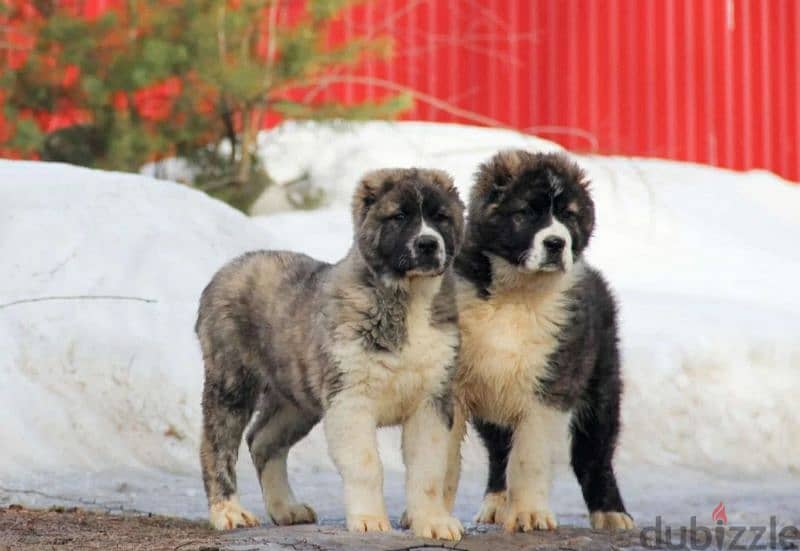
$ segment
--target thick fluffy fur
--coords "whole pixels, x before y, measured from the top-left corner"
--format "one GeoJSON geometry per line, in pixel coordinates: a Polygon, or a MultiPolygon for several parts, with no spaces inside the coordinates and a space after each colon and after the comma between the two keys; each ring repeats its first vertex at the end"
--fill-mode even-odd
{"type": "MultiPolygon", "coordinates": [[[[602,276],[581,259],[594,227],[594,208],[583,171],[564,155],[511,151],[498,154],[479,169],[471,196],[465,245],[456,261],[462,345],[456,387],[458,400],[489,450],[490,470],[486,496],[476,521],[502,523],[507,530],[553,529],[558,524],[548,505],[554,446],[571,435],[571,461],[595,527],[630,528],[634,525],[625,510],[611,465],[618,431],[621,387],[615,302],[602,276]]],[[[453,432],[445,498],[451,503],[458,478],[458,449],[463,430],[457,426],[453,432]]]]}
{"type": "Polygon", "coordinates": [[[353,198],[354,246],[343,260],[333,266],[296,253],[264,251],[246,254],[220,269],[203,293],[196,327],[205,360],[201,460],[212,525],[221,529],[255,524],[255,517],[241,508],[236,497],[235,463],[243,430],[250,423],[246,438],[262,487],[266,509],[277,525],[316,521],[312,508],[296,500],[289,485],[286,462],[288,450],[322,418],[330,453],[344,480],[348,529],[355,531],[385,531],[390,529],[382,493],[383,474],[376,443],[376,427],[399,424],[403,425],[403,454],[407,469],[408,520],[416,535],[457,540],[462,526],[447,511],[441,490],[447,466],[448,433],[453,421],[452,381],[459,342],[452,261],[460,246],[463,232],[463,206],[449,177],[440,171],[397,169],[369,173],[362,179],[353,198]]]}

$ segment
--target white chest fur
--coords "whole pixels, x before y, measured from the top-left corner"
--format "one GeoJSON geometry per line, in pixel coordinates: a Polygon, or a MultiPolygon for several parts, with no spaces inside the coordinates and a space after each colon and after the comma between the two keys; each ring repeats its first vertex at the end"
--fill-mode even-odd
{"type": "Polygon", "coordinates": [[[459,322],[461,333],[461,347],[457,380],[457,394],[472,414],[493,422],[506,425],[515,425],[531,408],[535,390],[547,373],[549,356],[557,346],[560,327],[567,319],[568,314],[565,293],[574,283],[576,276],[574,268],[571,274],[532,278],[519,277],[497,282],[488,300],[479,299],[466,281],[459,284],[459,322]]]}
{"type": "Polygon", "coordinates": [[[439,393],[447,382],[448,370],[455,360],[458,343],[458,329],[454,327],[443,329],[431,325],[431,303],[441,284],[441,278],[415,278],[410,285],[410,300],[406,312],[407,340],[398,352],[366,351],[359,342],[352,341],[334,346],[333,352],[344,375],[345,385],[349,392],[356,392],[369,399],[373,406],[379,425],[397,424],[409,416],[423,399],[439,393]]]}

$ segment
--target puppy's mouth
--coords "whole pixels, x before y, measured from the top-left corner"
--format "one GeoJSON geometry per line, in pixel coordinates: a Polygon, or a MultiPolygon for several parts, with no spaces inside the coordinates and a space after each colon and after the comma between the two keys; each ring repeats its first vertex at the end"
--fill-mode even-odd
{"type": "Polygon", "coordinates": [[[562,272],[566,271],[564,263],[562,260],[548,260],[540,265],[536,271],[551,272],[556,272],[560,271],[562,272]]]}
{"type": "Polygon", "coordinates": [[[420,262],[416,262],[415,265],[406,271],[406,275],[410,277],[435,277],[443,274],[445,270],[445,265],[444,261],[439,261],[437,258],[420,262]]]}
{"type": "Polygon", "coordinates": [[[543,259],[538,260],[528,251],[521,259],[519,265],[522,270],[531,273],[546,272],[551,273],[567,271],[567,266],[562,255],[548,255],[543,259]]]}

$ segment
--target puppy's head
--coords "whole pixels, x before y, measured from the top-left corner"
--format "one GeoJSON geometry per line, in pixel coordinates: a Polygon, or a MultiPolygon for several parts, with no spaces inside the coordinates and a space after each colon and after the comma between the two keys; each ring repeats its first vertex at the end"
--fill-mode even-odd
{"type": "Polygon", "coordinates": [[[354,195],[352,209],[356,243],[363,257],[372,270],[381,276],[396,277],[433,276],[442,274],[452,262],[460,247],[463,236],[463,205],[451,178],[442,171],[418,169],[384,169],[368,173],[362,178],[354,195]]]}
{"type": "Polygon", "coordinates": [[[481,250],[500,257],[524,271],[535,272],[565,272],[571,269],[586,247],[594,227],[594,206],[588,190],[588,182],[583,171],[565,155],[560,153],[538,154],[518,150],[499,153],[479,168],[471,195],[469,215],[469,235],[471,242],[481,250]]]}

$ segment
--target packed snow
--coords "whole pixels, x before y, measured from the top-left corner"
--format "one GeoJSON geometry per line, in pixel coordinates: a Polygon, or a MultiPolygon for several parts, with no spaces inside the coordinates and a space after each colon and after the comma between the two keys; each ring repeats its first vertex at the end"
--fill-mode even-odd
{"type": "MultiPolygon", "coordinates": [[[[335,128],[290,123],[261,136],[261,151],[273,176],[283,182],[308,173],[311,185],[324,190],[327,204],[323,209],[248,217],[185,186],[136,175],[94,171],[56,164],[0,161],[0,248],[4,256],[0,279],[0,485],[17,497],[48,489],[49,494],[96,493],[101,504],[112,471],[142,489],[139,499],[127,499],[128,506],[150,509],[147,488],[176,485],[191,505],[166,507],[167,512],[194,514],[204,506],[197,465],[203,361],[193,332],[198,296],[216,269],[233,256],[257,248],[295,249],[332,262],[341,257],[350,246],[349,195],[363,171],[383,166],[426,166],[449,170],[465,198],[476,166],[499,149],[555,150],[556,144],[508,131],[449,125],[378,122],[335,128]]],[[[677,491],[722,477],[716,486],[737,494],[736,480],[757,477],[756,485],[737,487],[778,492],[800,482],[800,373],[800,252],[800,188],[765,172],[739,173],[684,163],[615,157],[575,156],[591,177],[599,224],[587,258],[606,273],[620,301],[625,385],[619,464],[629,501],[650,512],[656,484],[675,482],[677,491]]],[[[319,429],[294,450],[290,463],[302,495],[305,480],[335,480],[319,429]]],[[[486,460],[475,438],[469,438],[465,453],[466,488],[474,511],[486,460]]],[[[398,430],[388,429],[380,436],[389,492],[399,491],[400,460],[398,430]]],[[[240,462],[243,483],[254,496],[255,478],[244,453],[240,462]]],[[[267,199],[256,205],[257,212],[275,211],[267,199]]],[[[566,483],[579,503],[573,480],[566,483]]],[[[797,500],[786,507],[800,511],[797,500]]]]}

